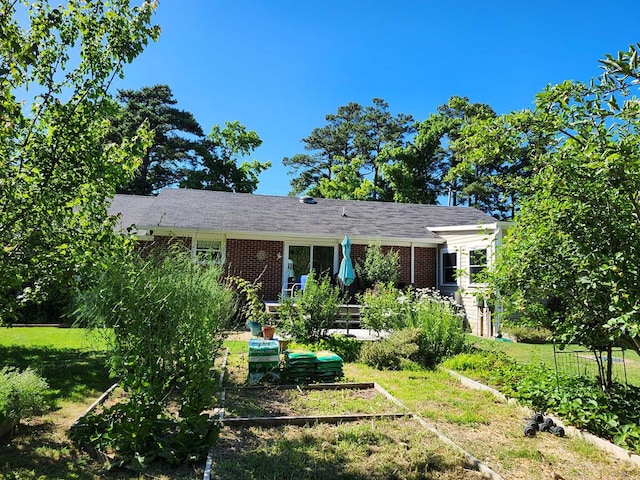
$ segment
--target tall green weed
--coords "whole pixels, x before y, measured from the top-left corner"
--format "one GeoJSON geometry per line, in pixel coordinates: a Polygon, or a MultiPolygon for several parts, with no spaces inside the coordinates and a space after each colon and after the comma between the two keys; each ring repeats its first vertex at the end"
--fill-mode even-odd
{"type": "Polygon", "coordinates": [[[168,252],[154,253],[145,258],[135,255],[115,260],[93,286],[82,293],[77,314],[80,321],[92,327],[112,329],[113,334],[107,337],[111,350],[111,370],[127,393],[129,402],[104,413],[102,424],[97,418],[90,422],[108,431],[85,431],[86,436],[99,442],[117,444],[123,462],[146,462],[158,455],[167,455],[173,442],[186,442],[192,446],[171,461],[185,460],[195,450],[205,448],[203,440],[213,435],[214,425],[204,424],[205,432],[189,425],[202,423],[201,414],[215,402],[216,376],[212,375],[215,359],[223,340],[222,334],[235,310],[233,293],[222,284],[220,268],[200,265],[192,261],[189,252],[172,247],[168,252]],[[170,394],[177,403],[179,423],[175,423],[165,410],[165,400],[170,394]],[[164,422],[168,422],[161,430],[171,430],[175,434],[152,440],[149,434],[164,422]],[[191,432],[192,438],[181,439],[186,433],[191,432]]]}

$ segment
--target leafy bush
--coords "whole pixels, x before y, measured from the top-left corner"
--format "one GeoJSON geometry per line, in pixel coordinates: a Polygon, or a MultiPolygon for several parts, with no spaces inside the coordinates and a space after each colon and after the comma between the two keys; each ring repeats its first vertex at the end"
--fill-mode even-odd
{"type": "Polygon", "coordinates": [[[359,360],[364,363],[374,368],[381,369],[399,370],[410,361],[413,364],[423,364],[422,353],[420,347],[422,340],[422,332],[418,329],[404,329],[393,333],[388,337],[379,341],[367,342],[361,349],[359,360]]]}
{"type": "Polygon", "coordinates": [[[457,313],[453,304],[448,298],[443,297],[437,292],[427,289],[420,289],[413,292],[414,299],[407,325],[421,330],[422,334],[420,341],[421,359],[423,365],[429,368],[433,368],[445,358],[461,353],[467,348],[466,338],[463,325],[463,317],[457,313]]]}
{"type": "MultiPolygon", "coordinates": [[[[95,428],[85,432],[84,441],[103,442],[119,446],[118,456],[124,461],[140,466],[162,452],[165,447],[161,442],[148,440],[150,433],[157,420],[164,420],[163,402],[171,392],[176,398],[176,416],[166,425],[183,436],[190,432],[195,437],[183,439],[197,450],[202,434],[199,430],[182,429],[181,425],[197,422],[202,412],[212,406],[217,379],[211,374],[217,353],[222,343],[222,333],[234,311],[233,294],[220,281],[221,270],[217,267],[200,265],[192,261],[189,252],[172,248],[168,252],[152,254],[145,259],[136,255],[114,260],[109,268],[93,287],[84,292],[77,312],[79,319],[95,327],[112,329],[113,334],[108,337],[111,348],[111,370],[127,393],[128,402],[112,412],[105,412],[105,422],[94,422],[95,428]],[[107,431],[96,430],[102,425],[107,431]]],[[[211,430],[205,437],[215,434],[216,425],[206,424],[211,430]]],[[[188,450],[175,461],[188,459],[188,450]]]]}
{"type": "Polygon", "coordinates": [[[25,418],[43,412],[47,407],[45,396],[49,388],[47,382],[32,370],[28,367],[25,371],[20,371],[12,367],[4,367],[0,372],[0,423],[8,421],[16,425],[21,418],[25,418]]]}
{"type": "Polygon", "coordinates": [[[361,324],[366,328],[379,332],[386,330],[391,331],[399,329],[405,326],[408,312],[410,298],[404,294],[391,283],[376,283],[372,289],[367,290],[364,294],[360,295],[359,300],[362,305],[360,313],[361,324]]]}
{"type": "Polygon", "coordinates": [[[592,433],[612,441],[621,446],[640,452],[640,387],[614,384],[608,392],[603,391],[598,380],[582,377],[574,377],[557,373],[543,364],[518,364],[501,352],[486,351],[469,354],[463,354],[452,358],[443,363],[444,367],[460,371],[495,387],[507,396],[514,398],[538,411],[553,412],[575,427],[586,429],[592,433]]]}
{"type": "Polygon", "coordinates": [[[326,277],[317,278],[316,273],[312,271],[308,276],[304,289],[297,291],[295,295],[291,297],[281,298],[279,310],[279,327],[295,341],[305,343],[313,343],[327,337],[327,331],[332,328],[337,317],[342,303],[340,288],[331,284],[330,279],[326,277]]]}
{"type": "Polygon", "coordinates": [[[397,284],[399,277],[399,252],[392,250],[383,253],[382,246],[378,243],[368,245],[364,260],[356,262],[355,269],[358,277],[363,287],[366,288],[379,284],[397,284]]]}
{"type": "Polygon", "coordinates": [[[382,345],[373,346],[364,354],[363,361],[379,368],[399,368],[401,358],[408,359],[428,368],[433,368],[445,358],[463,352],[467,347],[462,315],[458,314],[452,302],[438,293],[428,289],[409,290],[405,293],[400,292],[391,285],[378,285],[375,289],[362,296],[365,305],[363,323],[373,329],[397,330],[387,340],[392,343],[378,342],[382,345]],[[418,346],[418,351],[408,356],[404,352],[407,347],[403,344],[409,339],[418,346]],[[400,358],[393,360],[388,358],[395,350],[400,358]],[[401,333],[406,330],[406,334],[401,333]]]}
{"type": "Polygon", "coordinates": [[[532,344],[542,344],[548,342],[552,334],[550,330],[543,328],[538,328],[522,326],[503,324],[501,328],[511,338],[518,342],[532,344]]]}

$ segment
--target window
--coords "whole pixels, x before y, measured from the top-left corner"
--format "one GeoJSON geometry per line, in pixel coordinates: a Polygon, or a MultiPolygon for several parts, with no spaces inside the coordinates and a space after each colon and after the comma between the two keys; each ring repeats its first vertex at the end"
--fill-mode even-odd
{"type": "Polygon", "coordinates": [[[469,275],[471,284],[478,283],[482,283],[482,273],[486,271],[487,265],[487,249],[485,248],[483,249],[474,249],[469,251],[469,275]]]}
{"type": "Polygon", "coordinates": [[[204,264],[211,264],[220,265],[224,262],[222,241],[218,240],[201,240],[197,239],[195,245],[194,257],[197,263],[204,264]]]}
{"type": "Polygon", "coordinates": [[[443,251],[441,259],[441,284],[458,284],[456,279],[458,264],[458,256],[456,252],[443,251]]]}

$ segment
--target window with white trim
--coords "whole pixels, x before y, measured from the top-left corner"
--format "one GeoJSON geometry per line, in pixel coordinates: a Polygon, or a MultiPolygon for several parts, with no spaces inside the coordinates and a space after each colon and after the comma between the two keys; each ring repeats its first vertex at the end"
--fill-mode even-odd
{"type": "Polygon", "coordinates": [[[220,240],[205,240],[197,239],[195,243],[194,256],[196,262],[200,264],[219,265],[223,264],[224,260],[223,242],[220,240]]]}
{"type": "Polygon", "coordinates": [[[487,264],[487,251],[486,247],[481,249],[471,249],[469,252],[469,275],[470,283],[473,284],[482,283],[482,273],[486,272],[487,264]]]}
{"type": "Polygon", "coordinates": [[[441,284],[446,285],[457,285],[458,256],[458,252],[454,251],[443,250],[441,253],[441,284]]]}

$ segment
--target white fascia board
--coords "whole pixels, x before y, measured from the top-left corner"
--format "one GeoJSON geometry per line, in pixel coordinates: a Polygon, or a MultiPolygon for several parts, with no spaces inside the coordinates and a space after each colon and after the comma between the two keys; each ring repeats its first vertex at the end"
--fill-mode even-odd
{"type": "Polygon", "coordinates": [[[430,227],[426,229],[434,233],[441,232],[449,232],[472,231],[482,231],[495,230],[499,228],[499,222],[494,223],[483,224],[467,225],[446,226],[430,227]]]}
{"type": "MultiPolygon", "coordinates": [[[[145,227],[148,233],[152,231],[154,236],[175,236],[188,237],[199,234],[205,234],[208,236],[218,236],[233,239],[280,241],[291,243],[297,241],[323,243],[339,243],[345,238],[343,234],[337,236],[333,234],[324,235],[299,233],[291,234],[285,234],[281,232],[257,232],[235,231],[217,231],[192,228],[183,228],[159,227],[145,227]]],[[[445,243],[445,239],[439,238],[434,239],[416,238],[376,237],[368,237],[360,235],[349,235],[351,242],[358,244],[366,244],[379,242],[383,245],[396,246],[436,247],[441,244],[445,243]]]]}

